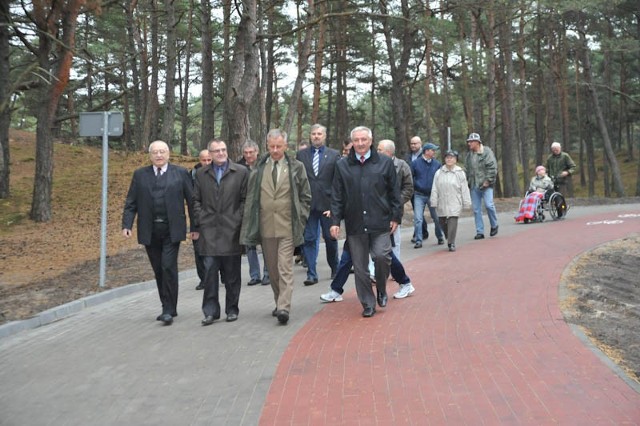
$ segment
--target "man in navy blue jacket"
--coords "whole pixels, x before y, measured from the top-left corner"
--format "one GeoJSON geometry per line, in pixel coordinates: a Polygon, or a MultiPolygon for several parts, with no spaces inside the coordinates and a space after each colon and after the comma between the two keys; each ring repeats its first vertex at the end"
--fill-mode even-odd
{"type": "Polygon", "coordinates": [[[422,248],[424,212],[426,206],[428,207],[431,217],[434,222],[435,232],[439,245],[444,244],[443,234],[435,207],[430,205],[430,200],[431,190],[435,173],[441,167],[441,163],[435,158],[435,152],[439,147],[432,143],[428,143],[423,146],[422,155],[412,162],[411,167],[414,185],[414,233],[415,243],[414,248],[422,248]]]}

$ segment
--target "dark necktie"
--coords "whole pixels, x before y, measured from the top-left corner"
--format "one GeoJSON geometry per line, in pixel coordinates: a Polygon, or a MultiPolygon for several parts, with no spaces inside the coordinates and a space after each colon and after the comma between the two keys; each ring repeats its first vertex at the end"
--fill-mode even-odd
{"type": "Polygon", "coordinates": [[[361,155],[360,160],[361,165],[364,165],[365,161],[365,156],[363,155],[361,155]]]}
{"type": "Polygon", "coordinates": [[[156,177],[158,177],[156,178],[160,177],[162,173],[161,172],[162,169],[159,167],[157,167],[156,177]]]}
{"type": "Polygon", "coordinates": [[[278,163],[278,161],[274,161],[274,163],[272,169],[272,176],[274,188],[276,187],[278,175],[277,169],[278,163]]]}

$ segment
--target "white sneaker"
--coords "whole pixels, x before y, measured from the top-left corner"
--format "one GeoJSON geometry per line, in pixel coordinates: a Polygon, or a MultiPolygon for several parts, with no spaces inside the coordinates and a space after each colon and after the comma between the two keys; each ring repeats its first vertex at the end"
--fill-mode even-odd
{"type": "Polygon", "coordinates": [[[328,302],[338,302],[343,301],[343,299],[342,295],[333,290],[325,294],[322,294],[320,297],[323,301],[328,302]]]}
{"type": "Polygon", "coordinates": [[[394,298],[399,299],[401,299],[411,295],[415,290],[415,289],[410,282],[409,283],[401,285],[399,291],[394,294],[394,298]]]}

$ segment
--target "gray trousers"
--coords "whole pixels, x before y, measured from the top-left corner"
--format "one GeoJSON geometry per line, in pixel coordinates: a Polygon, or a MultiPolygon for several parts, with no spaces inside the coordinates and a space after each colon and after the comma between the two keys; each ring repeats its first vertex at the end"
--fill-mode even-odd
{"type": "Polygon", "coordinates": [[[375,268],[376,285],[378,293],[386,294],[386,284],[390,273],[391,255],[392,246],[389,232],[379,233],[348,235],[347,239],[353,263],[355,276],[355,284],[358,297],[361,303],[364,308],[376,306],[376,297],[373,292],[368,266],[369,256],[372,258],[375,268]]]}

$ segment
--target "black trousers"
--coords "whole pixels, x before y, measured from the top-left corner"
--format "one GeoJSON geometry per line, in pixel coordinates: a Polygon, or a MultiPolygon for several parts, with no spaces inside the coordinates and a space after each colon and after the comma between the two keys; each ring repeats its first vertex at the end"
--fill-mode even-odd
{"type": "Polygon", "coordinates": [[[178,286],[178,256],[180,244],[171,242],[168,223],[154,223],[151,242],[150,245],[145,246],[147,254],[154,272],[159,295],[162,306],[162,313],[177,316],[178,286]]]}
{"type": "Polygon", "coordinates": [[[202,309],[204,316],[211,316],[215,319],[219,319],[221,310],[219,300],[220,274],[224,275],[224,282],[226,290],[225,303],[225,313],[228,315],[232,313],[239,314],[239,301],[241,285],[241,254],[229,256],[203,256],[205,268],[204,292],[203,296],[202,309]]]}
{"type": "Polygon", "coordinates": [[[203,257],[199,255],[197,247],[197,240],[193,240],[193,245],[195,261],[196,268],[197,274],[201,283],[204,283],[205,275],[205,269],[204,264],[203,257]]]}

